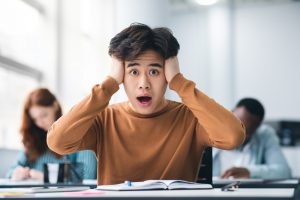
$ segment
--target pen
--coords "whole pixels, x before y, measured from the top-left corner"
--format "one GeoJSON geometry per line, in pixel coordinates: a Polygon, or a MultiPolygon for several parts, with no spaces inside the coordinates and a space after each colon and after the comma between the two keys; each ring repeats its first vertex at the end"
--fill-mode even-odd
{"type": "Polygon", "coordinates": [[[132,186],[132,182],[130,181],[126,181],[124,182],[127,186],[131,187],[132,186]]]}
{"type": "Polygon", "coordinates": [[[221,188],[221,191],[235,191],[238,187],[240,183],[240,181],[236,181],[234,182],[229,184],[224,186],[224,187],[221,188]]]}

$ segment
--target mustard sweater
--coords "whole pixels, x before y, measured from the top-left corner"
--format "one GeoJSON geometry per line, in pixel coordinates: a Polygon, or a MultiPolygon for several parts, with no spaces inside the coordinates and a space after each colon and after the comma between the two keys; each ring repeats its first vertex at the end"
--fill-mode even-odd
{"type": "Polygon", "coordinates": [[[148,115],[143,115],[136,113],[129,107],[128,102],[121,103],[108,106],[110,98],[119,88],[118,84],[113,78],[109,77],[101,84],[93,87],[92,93],[54,123],[48,133],[48,146],[54,151],[60,154],[66,154],[85,149],[90,149],[95,152],[98,162],[98,184],[113,184],[120,183],[126,180],[139,181],[150,179],[179,179],[195,181],[197,177],[203,149],[207,146],[211,146],[223,149],[229,149],[237,147],[243,142],[245,135],[243,125],[233,114],[195,88],[195,84],[191,81],[185,79],[181,74],[177,74],[170,83],[170,88],[176,91],[184,103],[168,101],[168,105],[159,112],[148,115]]]}

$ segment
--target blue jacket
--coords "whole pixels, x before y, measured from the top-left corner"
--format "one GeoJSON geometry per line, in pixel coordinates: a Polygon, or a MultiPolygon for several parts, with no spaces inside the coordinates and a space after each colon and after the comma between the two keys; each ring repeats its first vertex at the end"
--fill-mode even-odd
{"type": "MultiPolygon", "coordinates": [[[[265,125],[261,125],[254,134],[249,142],[250,156],[250,160],[247,168],[250,172],[250,178],[273,179],[283,179],[291,177],[291,172],[286,160],[282,152],[279,144],[279,140],[274,129],[269,126],[265,125]]],[[[220,155],[224,150],[213,148],[213,176],[221,176],[220,171],[221,169],[220,164],[220,155]]]]}
{"type": "Polygon", "coordinates": [[[83,179],[96,179],[97,177],[97,163],[95,155],[92,151],[88,150],[84,150],[84,151],[75,152],[75,153],[69,155],[65,155],[58,159],[50,151],[47,151],[42,155],[34,162],[28,162],[27,158],[23,150],[20,152],[19,157],[16,164],[15,165],[11,167],[6,176],[10,178],[15,168],[18,166],[28,167],[43,172],[43,167],[44,163],[62,163],[67,161],[73,163],[83,163],[84,171],[83,179]]]}

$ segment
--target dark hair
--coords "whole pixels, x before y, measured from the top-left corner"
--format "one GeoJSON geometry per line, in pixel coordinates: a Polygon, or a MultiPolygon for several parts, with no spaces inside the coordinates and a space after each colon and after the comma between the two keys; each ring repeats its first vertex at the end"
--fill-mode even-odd
{"type": "Polygon", "coordinates": [[[122,60],[132,60],[138,57],[142,53],[147,50],[153,50],[161,55],[165,60],[171,57],[176,56],[180,47],[178,41],[173,35],[170,29],[163,27],[151,29],[150,27],[144,24],[138,23],[134,23],[119,33],[111,39],[109,47],[109,55],[112,56],[112,55],[122,60]]]}
{"type": "MultiPolygon", "coordinates": [[[[44,88],[38,88],[31,92],[28,96],[26,100],[23,108],[21,126],[20,131],[22,136],[22,140],[25,149],[25,153],[28,158],[30,162],[34,161],[45,152],[49,150],[46,142],[47,132],[37,126],[32,118],[29,113],[30,108],[35,105],[40,106],[46,107],[53,106],[57,102],[58,107],[55,118],[58,119],[62,114],[62,110],[56,98],[48,89],[44,88]]],[[[60,157],[61,156],[53,152],[56,157],[60,157]]]]}
{"type": "Polygon", "coordinates": [[[262,121],[264,117],[265,111],[263,106],[257,99],[251,98],[243,98],[237,103],[236,107],[245,107],[247,111],[256,116],[262,121]]]}

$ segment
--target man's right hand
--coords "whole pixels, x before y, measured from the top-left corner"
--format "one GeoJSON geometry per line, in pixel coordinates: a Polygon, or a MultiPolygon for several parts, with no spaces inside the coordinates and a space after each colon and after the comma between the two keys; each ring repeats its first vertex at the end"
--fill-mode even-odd
{"type": "Polygon", "coordinates": [[[124,61],[120,60],[113,56],[111,56],[111,68],[109,76],[113,78],[120,84],[123,82],[124,76],[124,61]]]}

